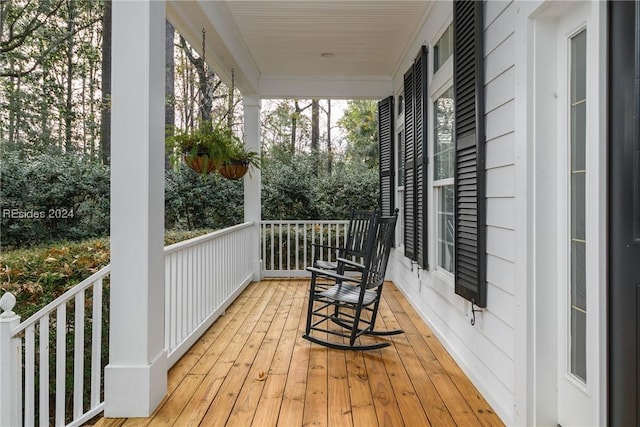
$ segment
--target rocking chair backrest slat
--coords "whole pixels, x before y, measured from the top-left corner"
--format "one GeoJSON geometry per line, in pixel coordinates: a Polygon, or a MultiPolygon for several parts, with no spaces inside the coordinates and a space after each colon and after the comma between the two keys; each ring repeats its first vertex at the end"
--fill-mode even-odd
{"type": "Polygon", "coordinates": [[[367,239],[369,230],[377,215],[377,211],[358,211],[354,210],[351,214],[344,251],[345,252],[342,256],[346,258],[362,258],[366,255],[367,249],[367,239]]]}
{"type": "Polygon", "coordinates": [[[371,243],[369,256],[366,265],[368,266],[366,276],[365,285],[367,289],[371,289],[380,285],[384,282],[391,247],[393,243],[395,227],[397,219],[397,211],[391,216],[387,216],[378,218],[375,233],[373,233],[373,241],[371,243]]]}

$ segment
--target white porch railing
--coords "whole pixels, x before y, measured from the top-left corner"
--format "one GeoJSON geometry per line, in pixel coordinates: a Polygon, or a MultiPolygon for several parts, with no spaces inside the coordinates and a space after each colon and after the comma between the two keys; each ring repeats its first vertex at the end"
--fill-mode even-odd
{"type": "Polygon", "coordinates": [[[5,294],[2,298],[12,304],[0,304],[5,312],[0,315],[0,426],[36,425],[42,426],[57,425],[79,426],[103,410],[101,387],[102,382],[103,316],[103,282],[111,270],[108,265],[60,296],[22,323],[12,311],[15,300],[11,294],[5,294]],[[71,395],[67,399],[68,389],[71,395]]]}
{"type": "Polygon", "coordinates": [[[332,250],[320,250],[313,245],[322,245],[338,247],[343,246],[346,239],[348,220],[311,220],[305,221],[286,220],[282,221],[261,221],[261,249],[262,271],[263,277],[294,277],[305,276],[309,274],[304,268],[312,265],[314,258],[332,261],[337,254],[332,250]]]}
{"type": "MultiPolygon", "coordinates": [[[[19,317],[12,312],[15,302],[13,295],[6,293],[0,300],[0,307],[4,311],[0,316],[0,426],[79,426],[103,411],[104,403],[101,387],[106,356],[103,345],[108,333],[102,330],[104,316],[108,315],[108,288],[102,289],[111,269],[107,266],[65,293],[22,323],[19,317]],[[85,325],[81,329],[74,325],[85,325]]],[[[253,274],[248,256],[253,223],[249,222],[170,246],[165,248],[165,344],[169,366],[174,364],[229,305],[252,280],[253,274]]]]}
{"type": "Polygon", "coordinates": [[[165,348],[168,354],[169,366],[173,365],[197,340],[226,309],[254,278],[249,255],[253,222],[248,222],[193,239],[165,247],[165,348]]]}

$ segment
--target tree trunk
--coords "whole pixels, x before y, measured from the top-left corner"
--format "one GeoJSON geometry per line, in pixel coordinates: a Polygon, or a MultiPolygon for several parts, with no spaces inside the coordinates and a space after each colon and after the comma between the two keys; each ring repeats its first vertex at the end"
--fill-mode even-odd
{"type": "Polygon", "coordinates": [[[294,102],[294,112],[291,118],[291,136],[290,153],[295,154],[296,143],[297,133],[297,120],[302,110],[301,110],[299,105],[299,101],[296,99],[294,102]]]}
{"type": "Polygon", "coordinates": [[[227,126],[230,130],[232,128],[234,117],[234,98],[235,82],[234,69],[231,70],[232,76],[232,81],[231,86],[229,89],[228,99],[227,118],[227,126]]]}
{"type": "Polygon", "coordinates": [[[111,0],[104,0],[103,30],[102,47],[102,75],[101,90],[102,94],[101,113],[100,152],[100,157],[104,165],[110,165],[111,133],[111,104],[110,100],[111,92],[111,43],[112,39],[111,26],[112,4],[111,0]]]}
{"type": "Polygon", "coordinates": [[[332,151],[331,130],[331,101],[329,98],[327,101],[327,172],[330,176],[332,172],[332,165],[333,155],[332,151]]]}
{"type": "MultiPolygon", "coordinates": [[[[74,75],[73,71],[74,67],[73,61],[74,57],[74,48],[75,44],[72,36],[67,39],[66,60],[66,86],[65,109],[64,117],[65,129],[65,150],[68,154],[74,150],[72,138],[73,116],[74,116],[73,107],[73,91],[72,93],[74,75]]],[[[67,9],[68,13],[67,18],[67,34],[69,35],[74,34],[75,5],[74,0],[67,0],[67,9]]]]}
{"type": "Polygon", "coordinates": [[[319,108],[319,102],[317,99],[313,99],[311,106],[311,150],[313,161],[313,171],[316,176],[320,175],[319,174],[319,108]]]}
{"type": "Polygon", "coordinates": [[[203,57],[196,58],[190,46],[188,46],[185,39],[181,36],[180,37],[181,47],[198,75],[198,86],[200,94],[200,103],[199,110],[200,126],[206,122],[210,122],[212,118],[213,96],[210,82],[214,81],[213,80],[214,75],[213,71],[207,72],[205,62],[203,57]]]}
{"type": "MultiPolygon", "coordinates": [[[[165,123],[166,137],[172,136],[175,123],[175,72],[174,49],[175,30],[171,23],[167,20],[166,23],[165,46],[165,57],[166,61],[165,70],[165,123]]],[[[165,169],[170,169],[170,153],[166,152],[165,157],[165,169]]]]}

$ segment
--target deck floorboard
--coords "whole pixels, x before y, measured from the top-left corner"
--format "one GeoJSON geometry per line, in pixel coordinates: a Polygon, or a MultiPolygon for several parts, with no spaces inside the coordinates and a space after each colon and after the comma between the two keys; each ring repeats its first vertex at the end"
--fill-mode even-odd
{"type": "Polygon", "coordinates": [[[402,328],[406,333],[385,338],[362,338],[369,340],[389,339],[393,345],[379,350],[354,352],[325,348],[302,339],[306,315],[308,280],[266,280],[251,284],[229,308],[169,371],[167,395],[151,417],[130,419],[99,419],[97,427],[141,426],[247,426],[266,427],[327,426],[331,427],[380,426],[438,427],[445,426],[504,426],[502,422],[404,297],[391,283],[385,285],[378,321],[379,327],[389,329],[402,328]]]}

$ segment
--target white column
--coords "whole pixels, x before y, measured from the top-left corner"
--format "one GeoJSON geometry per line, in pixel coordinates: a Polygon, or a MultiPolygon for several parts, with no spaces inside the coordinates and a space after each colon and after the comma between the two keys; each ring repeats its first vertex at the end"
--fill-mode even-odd
{"type": "Polygon", "coordinates": [[[21,338],[13,338],[11,331],[18,326],[21,318],[12,311],[16,301],[14,295],[6,292],[0,299],[0,308],[3,312],[0,315],[0,426],[16,426],[21,425],[22,405],[21,381],[22,375],[21,342],[21,338]]]}
{"type": "Polygon", "coordinates": [[[111,155],[111,237],[110,338],[109,363],[105,371],[105,417],[145,417],[150,415],[166,394],[167,382],[167,362],[164,347],[164,139],[165,1],[113,1],[111,155]]]}
{"type": "MultiPolygon", "coordinates": [[[[250,255],[254,273],[254,280],[261,280],[260,239],[261,203],[261,175],[260,171],[252,167],[251,174],[245,175],[244,182],[244,213],[245,221],[254,221],[255,223],[250,255]]],[[[260,134],[260,97],[254,94],[243,94],[244,124],[245,144],[247,149],[261,153],[260,134]]]]}

